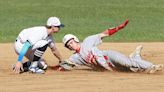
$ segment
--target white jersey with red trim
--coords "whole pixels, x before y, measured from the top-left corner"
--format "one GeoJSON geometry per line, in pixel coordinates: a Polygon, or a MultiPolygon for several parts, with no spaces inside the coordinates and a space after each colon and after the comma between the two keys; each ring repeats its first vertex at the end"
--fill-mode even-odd
{"type": "Polygon", "coordinates": [[[80,52],[78,53],[73,54],[69,59],[74,63],[80,65],[86,65],[90,67],[94,67],[95,66],[92,62],[93,60],[97,61],[98,65],[99,65],[106,69],[109,69],[109,67],[116,67],[117,65],[121,65],[121,66],[129,68],[133,68],[133,67],[143,70],[141,69],[146,69],[151,67],[153,64],[148,61],[144,60],[139,56],[141,55],[137,56],[139,55],[133,57],[133,58],[128,57],[121,53],[116,51],[112,50],[107,51],[107,50],[102,51],[97,48],[96,46],[100,44],[101,42],[102,44],[102,41],[100,37],[98,36],[100,35],[93,35],[88,37],[81,43],[81,45],[80,52]]]}
{"type": "Polygon", "coordinates": [[[97,35],[93,35],[88,37],[81,43],[80,52],[78,53],[73,54],[69,59],[73,62],[80,65],[86,65],[92,67],[93,65],[92,61],[95,60],[98,62],[96,63],[100,63],[98,64],[104,67],[104,68],[109,67],[107,62],[104,57],[103,52],[96,47],[98,45],[102,43],[102,41],[98,34],[97,35]]]}

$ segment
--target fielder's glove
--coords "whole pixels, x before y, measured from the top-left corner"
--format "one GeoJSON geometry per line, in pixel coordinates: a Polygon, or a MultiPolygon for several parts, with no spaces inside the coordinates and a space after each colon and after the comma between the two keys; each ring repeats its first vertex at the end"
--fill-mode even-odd
{"type": "Polygon", "coordinates": [[[65,60],[63,61],[62,61],[57,65],[53,66],[49,66],[49,68],[53,70],[66,71],[72,70],[74,67],[75,66],[77,65],[71,62],[72,61],[65,60]]]}
{"type": "Polygon", "coordinates": [[[61,67],[65,69],[66,70],[72,70],[75,65],[73,64],[71,64],[66,61],[62,61],[59,65],[61,67]]]}

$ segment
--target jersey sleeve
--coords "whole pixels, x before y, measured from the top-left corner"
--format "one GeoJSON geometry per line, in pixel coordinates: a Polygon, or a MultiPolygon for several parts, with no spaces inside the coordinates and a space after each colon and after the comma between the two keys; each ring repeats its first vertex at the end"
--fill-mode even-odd
{"type": "Polygon", "coordinates": [[[103,52],[96,47],[93,47],[92,49],[92,53],[95,55],[97,63],[99,63],[99,65],[100,65],[105,68],[105,69],[110,70],[110,68],[105,58],[104,59],[104,55],[103,52]]]}
{"type": "Polygon", "coordinates": [[[54,48],[55,46],[55,42],[52,36],[51,35],[48,39],[49,45],[50,48],[54,48]]]}
{"type": "Polygon", "coordinates": [[[78,65],[83,65],[83,64],[80,59],[79,55],[75,54],[74,54],[70,56],[69,59],[70,61],[78,65]]]}
{"type": "Polygon", "coordinates": [[[108,70],[110,70],[110,68],[108,64],[103,55],[101,55],[97,56],[97,60],[96,58],[97,63],[98,63],[103,67],[108,70]]]}
{"type": "Polygon", "coordinates": [[[93,47],[98,45],[102,43],[102,41],[98,34],[90,36],[85,39],[84,38],[83,44],[85,44],[85,45],[93,47]]]}
{"type": "Polygon", "coordinates": [[[50,42],[49,45],[50,48],[54,48],[56,46],[55,43],[56,42],[50,42]]]}

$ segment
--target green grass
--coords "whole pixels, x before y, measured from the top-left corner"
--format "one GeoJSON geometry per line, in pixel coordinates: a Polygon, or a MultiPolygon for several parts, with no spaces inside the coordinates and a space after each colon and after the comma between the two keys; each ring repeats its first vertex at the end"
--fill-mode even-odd
{"type": "Polygon", "coordinates": [[[54,35],[54,37],[57,42],[61,42],[62,38],[65,34],[70,33],[77,35],[81,40],[87,36],[94,34],[99,33],[106,29],[117,25],[121,23],[128,18],[130,21],[128,26],[123,30],[117,33],[111,37],[105,39],[105,41],[124,42],[131,41],[129,42],[146,41],[164,41],[164,17],[163,19],[164,13],[164,0],[0,0],[0,42],[13,42],[21,30],[25,28],[42,25],[45,25],[48,17],[53,16],[58,16],[61,20],[66,26],[60,33],[54,35]]]}

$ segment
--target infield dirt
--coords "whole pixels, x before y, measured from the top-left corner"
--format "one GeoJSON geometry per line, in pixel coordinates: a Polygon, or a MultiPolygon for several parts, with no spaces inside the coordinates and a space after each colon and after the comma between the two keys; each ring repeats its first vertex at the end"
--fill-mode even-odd
{"type": "MultiPolygon", "coordinates": [[[[18,74],[14,74],[11,68],[11,65],[15,63],[17,59],[17,55],[15,53],[13,48],[13,44],[9,43],[2,43],[4,44],[0,44],[0,92],[55,92],[164,92],[164,71],[158,72],[155,74],[134,73],[124,72],[101,72],[91,71],[90,69],[86,69],[82,70],[83,69],[64,72],[56,71],[48,69],[45,74],[32,74],[28,73],[18,74]]],[[[119,51],[127,55],[129,55],[135,48],[137,46],[141,44],[143,45],[142,55],[144,59],[148,60],[153,63],[158,64],[164,64],[164,43],[159,42],[151,43],[104,43],[103,44],[99,46],[99,48],[105,50],[109,50],[111,49],[119,51]]],[[[53,56],[49,48],[44,55],[44,57],[49,65],[54,65],[58,63],[57,59],[53,56]]],[[[69,57],[70,56],[72,52],[71,52],[63,47],[63,44],[59,43],[56,44],[56,45],[65,59],[69,57]]]]}

